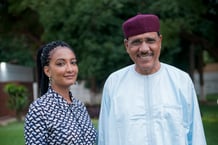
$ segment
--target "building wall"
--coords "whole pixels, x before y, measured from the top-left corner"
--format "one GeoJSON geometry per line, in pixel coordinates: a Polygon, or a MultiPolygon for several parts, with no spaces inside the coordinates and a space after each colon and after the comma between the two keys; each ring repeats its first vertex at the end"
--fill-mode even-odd
{"type": "Polygon", "coordinates": [[[0,82],[19,81],[17,82],[21,81],[22,82],[33,82],[33,69],[29,67],[27,67],[11,64],[6,63],[2,62],[0,64],[0,82]]]}
{"type": "Polygon", "coordinates": [[[32,100],[33,96],[33,69],[29,67],[27,67],[16,65],[15,65],[2,62],[0,64],[0,117],[9,116],[14,116],[15,114],[15,112],[9,109],[7,105],[8,97],[9,97],[4,91],[4,86],[8,83],[14,83],[23,85],[27,87],[29,95],[28,97],[29,99],[29,104],[33,99],[32,100]]]}
{"type": "MultiPolygon", "coordinates": [[[[203,75],[204,81],[204,85],[203,89],[204,91],[204,95],[213,94],[218,94],[218,64],[210,64],[204,67],[204,77],[203,75]]],[[[197,94],[199,95],[200,93],[200,86],[199,77],[199,73],[196,71],[194,75],[194,82],[197,94]]]]}
{"type": "Polygon", "coordinates": [[[101,100],[101,93],[94,93],[89,90],[91,89],[86,88],[85,85],[85,81],[81,81],[77,84],[72,86],[70,90],[71,90],[72,94],[75,98],[77,98],[83,102],[84,103],[88,105],[93,105],[100,104],[101,100]]]}

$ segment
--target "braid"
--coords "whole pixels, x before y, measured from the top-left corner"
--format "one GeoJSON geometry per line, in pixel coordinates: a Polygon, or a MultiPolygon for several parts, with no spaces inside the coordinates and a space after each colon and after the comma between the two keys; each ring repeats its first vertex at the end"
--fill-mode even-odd
{"type": "Polygon", "coordinates": [[[48,66],[50,61],[50,52],[55,48],[59,46],[63,47],[67,47],[71,49],[73,51],[71,47],[66,43],[62,41],[53,41],[51,42],[40,47],[40,48],[37,53],[37,66],[38,80],[40,92],[40,95],[42,95],[46,93],[48,89],[49,79],[44,72],[44,66],[48,66]]]}

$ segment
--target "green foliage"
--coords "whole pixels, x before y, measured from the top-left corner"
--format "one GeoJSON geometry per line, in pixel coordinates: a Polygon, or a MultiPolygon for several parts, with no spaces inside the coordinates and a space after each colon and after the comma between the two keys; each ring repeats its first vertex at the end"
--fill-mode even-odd
{"type": "Polygon", "coordinates": [[[5,94],[6,92],[9,96],[8,103],[8,105],[11,110],[15,110],[16,111],[16,115],[18,120],[21,120],[21,116],[22,110],[23,112],[27,104],[28,99],[27,95],[28,91],[26,87],[22,85],[18,85],[13,83],[9,83],[5,85],[4,88],[5,94]]]}
{"type": "MultiPolygon", "coordinates": [[[[161,22],[161,33],[163,37],[161,60],[168,63],[181,66],[182,69],[187,70],[189,66],[188,58],[190,45],[194,44],[196,51],[200,47],[209,53],[211,57],[217,58],[215,54],[216,50],[218,33],[217,32],[217,12],[216,8],[217,2],[211,1],[193,0],[189,1],[185,0],[163,0],[159,1],[147,0],[138,0],[134,1],[130,0],[67,0],[19,0],[10,0],[0,8],[1,12],[4,17],[0,17],[5,23],[0,23],[0,31],[5,32],[11,32],[7,40],[0,38],[0,40],[5,48],[10,41],[14,45],[8,45],[14,52],[7,53],[0,47],[3,52],[1,56],[9,56],[13,53],[18,52],[16,56],[23,52],[22,50],[27,50],[28,54],[32,55],[31,61],[23,61],[31,58],[18,57],[19,63],[33,62],[35,53],[40,44],[59,39],[67,42],[73,47],[77,55],[79,62],[79,70],[80,68],[79,79],[94,80],[97,87],[101,88],[106,77],[112,72],[126,65],[132,63],[125,51],[123,43],[122,24],[124,20],[138,13],[153,13],[159,15],[161,22]],[[19,40],[20,44],[16,46],[14,40],[19,40]]],[[[217,59],[208,59],[210,60],[214,61],[217,59]]],[[[8,57],[8,60],[14,57],[8,57]]]]}
{"type": "Polygon", "coordinates": [[[204,61],[207,65],[207,63],[211,63],[215,62],[215,58],[211,57],[211,55],[206,51],[203,52],[204,57],[204,61]]]}
{"type": "Polygon", "coordinates": [[[26,66],[30,66],[33,67],[34,65],[35,53],[36,49],[41,43],[39,39],[40,36],[42,32],[42,28],[40,24],[38,22],[38,14],[30,9],[26,7],[25,8],[21,5],[20,1],[10,0],[5,0],[0,2],[0,45],[0,61],[4,61],[10,63],[18,64],[26,66]]]}
{"type": "Polygon", "coordinates": [[[11,35],[4,35],[4,37],[0,38],[0,45],[1,43],[0,50],[0,61],[5,62],[11,63],[14,64],[20,64],[26,66],[34,66],[34,61],[32,55],[33,57],[33,55],[30,49],[24,44],[25,38],[23,37],[17,38],[19,37],[11,37],[11,35]]]}
{"type": "Polygon", "coordinates": [[[79,67],[80,71],[79,76],[80,79],[91,80],[95,79],[95,86],[101,86],[109,73],[119,68],[125,64],[129,63],[129,58],[123,56],[127,56],[123,44],[123,39],[121,25],[123,20],[119,17],[121,12],[120,8],[122,8],[122,3],[115,1],[89,0],[87,3],[87,0],[74,1],[70,0],[63,1],[57,0],[49,1],[45,1],[23,0],[22,5],[30,6],[31,8],[39,13],[41,23],[45,29],[45,30],[42,36],[42,40],[46,42],[59,39],[66,41],[75,49],[79,63],[79,67]]]}

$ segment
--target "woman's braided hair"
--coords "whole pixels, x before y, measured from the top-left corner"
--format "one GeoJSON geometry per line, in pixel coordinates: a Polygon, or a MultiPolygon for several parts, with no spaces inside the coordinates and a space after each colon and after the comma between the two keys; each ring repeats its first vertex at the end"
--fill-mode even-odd
{"type": "Polygon", "coordinates": [[[46,93],[48,89],[49,82],[49,78],[48,77],[44,72],[44,66],[48,66],[50,61],[50,57],[51,51],[55,48],[60,46],[62,47],[66,47],[70,49],[74,52],[72,48],[65,42],[63,41],[59,41],[59,40],[57,41],[53,41],[47,44],[41,46],[39,50],[38,49],[37,58],[37,66],[38,80],[40,92],[40,95],[42,95],[46,93]]]}

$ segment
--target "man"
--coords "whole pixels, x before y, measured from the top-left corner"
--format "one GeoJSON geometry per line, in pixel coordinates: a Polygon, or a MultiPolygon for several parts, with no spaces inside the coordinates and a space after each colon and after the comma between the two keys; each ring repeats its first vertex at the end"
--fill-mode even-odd
{"type": "Polygon", "coordinates": [[[174,67],[161,62],[159,60],[161,48],[162,36],[159,34],[160,28],[159,18],[155,15],[149,14],[139,14],[123,22],[123,30],[125,38],[124,43],[127,52],[134,63],[131,65],[112,73],[107,80],[104,87],[99,122],[99,132],[98,145],[205,145],[206,143],[197,99],[193,84],[188,74],[174,67]]]}

